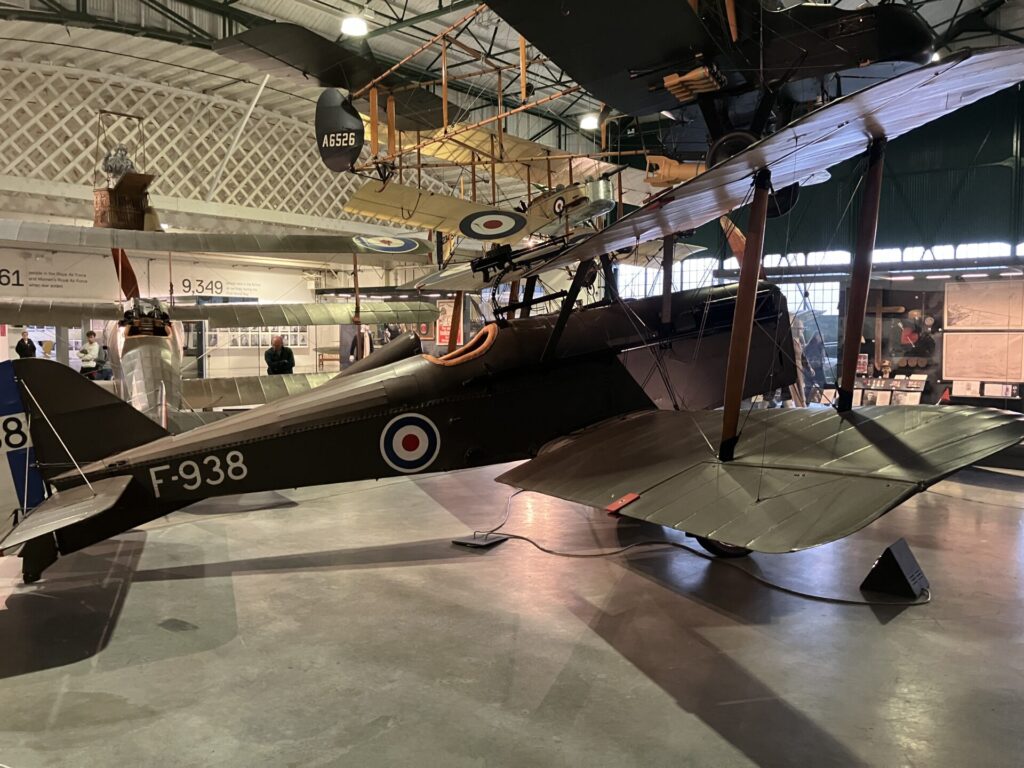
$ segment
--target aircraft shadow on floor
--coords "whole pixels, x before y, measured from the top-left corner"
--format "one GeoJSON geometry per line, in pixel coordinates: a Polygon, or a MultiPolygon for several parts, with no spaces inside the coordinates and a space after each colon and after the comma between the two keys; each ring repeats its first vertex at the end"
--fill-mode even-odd
{"type": "Polygon", "coordinates": [[[135,532],[100,544],[61,561],[47,575],[47,581],[30,588],[21,588],[7,598],[4,610],[0,610],[0,637],[4,638],[4,651],[0,656],[0,679],[66,665],[89,658],[103,650],[109,642],[117,625],[136,568],[145,545],[146,533],[135,532]]]}
{"type": "MultiPolygon", "coordinates": [[[[877,554],[881,553],[892,537],[877,530],[859,532],[854,538],[863,546],[855,546],[853,541],[838,542],[807,553],[759,556],[729,560],[706,559],[676,548],[659,551],[639,549],[625,555],[620,561],[625,568],[689,600],[695,601],[729,619],[746,624],[768,624],[801,610],[811,598],[774,589],[757,579],[810,595],[880,603],[863,606],[845,606],[850,610],[870,610],[881,625],[887,624],[914,605],[897,597],[860,592],[859,585],[877,554]],[[863,573],[857,572],[858,564],[863,564],[863,573]],[[823,564],[829,573],[822,574],[823,564]]],[[[695,541],[655,525],[621,517],[616,532],[621,547],[635,542],[668,538],[700,551],[695,541]]]]}
{"type": "Polygon", "coordinates": [[[321,569],[339,570],[382,567],[409,566],[428,564],[470,562],[483,554],[473,550],[460,549],[451,544],[451,538],[444,538],[387,545],[306,552],[284,555],[277,555],[190,565],[171,566],[141,570],[134,574],[134,582],[195,579],[243,575],[247,573],[278,573],[299,572],[321,569]]]}
{"type": "Polygon", "coordinates": [[[704,636],[701,631],[720,623],[705,607],[696,602],[681,601],[665,590],[645,591],[644,597],[637,600],[635,580],[623,579],[601,609],[581,595],[569,608],[613,649],[673,698],[682,710],[698,718],[757,765],[816,765],[857,766],[865,764],[855,754],[776,691],[704,636]]]}

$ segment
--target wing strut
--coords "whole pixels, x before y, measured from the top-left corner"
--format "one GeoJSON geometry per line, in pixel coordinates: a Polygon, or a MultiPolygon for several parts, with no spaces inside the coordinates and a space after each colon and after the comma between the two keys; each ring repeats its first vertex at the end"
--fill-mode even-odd
{"type": "Polygon", "coordinates": [[[672,299],[672,279],[675,236],[671,235],[663,238],[663,254],[662,263],[663,281],[662,304],[660,315],[662,331],[670,326],[672,319],[671,315],[672,299]]]}
{"type": "Polygon", "coordinates": [[[722,461],[732,461],[738,437],[739,415],[745,381],[752,333],[757,286],[763,253],[763,246],[772,175],[768,169],[761,169],[754,175],[754,190],[749,221],[746,248],[740,269],[739,285],[729,348],[724,396],[724,412],[719,457],[722,461]]]}
{"type": "Polygon", "coordinates": [[[853,393],[857,361],[863,329],[872,268],[872,254],[875,244],[879,211],[885,143],[884,137],[873,141],[870,146],[868,166],[865,172],[865,187],[862,198],[850,288],[847,295],[847,307],[840,373],[841,379],[838,389],[837,408],[840,413],[852,410],[853,393]]]}
{"type": "Polygon", "coordinates": [[[526,280],[523,295],[523,300],[522,307],[519,314],[520,318],[526,318],[530,316],[534,300],[534,295],[539,277],[536,275],[530,275],[526,280]]]}
{"type": "Polygon", "coordinates": [[[549,337],[542,355],[542,362],[547,362],[553,357],[561,336],[581,290],[588,277],[593,265],[593,257],[579,263],[567,294],[563,300],[558,317],[549,337]]]}

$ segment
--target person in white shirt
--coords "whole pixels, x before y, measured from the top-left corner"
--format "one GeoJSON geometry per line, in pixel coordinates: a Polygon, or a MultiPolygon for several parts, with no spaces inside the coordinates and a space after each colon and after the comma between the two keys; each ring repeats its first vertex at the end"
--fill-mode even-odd
{"type": "Polygon", "coordinates": [[[77,353],[78,356],[81,361],[80,373],[84,376],[94,379],[98,368],[98,359],[100,355],[100,347],[96,340],[96,332],[89,330],[86,335],[86,341],[77,353]]]}

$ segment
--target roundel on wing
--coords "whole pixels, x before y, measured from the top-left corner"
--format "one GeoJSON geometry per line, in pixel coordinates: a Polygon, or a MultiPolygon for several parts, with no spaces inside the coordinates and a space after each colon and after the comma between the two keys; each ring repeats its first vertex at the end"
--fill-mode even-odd
{"type": "Polygon", "coordinates": [[[467,237],[480,240],[494,240],[506,238],[519,232],[527,226],[527,220],[525,216],[513,211],[495,211],[476,212],[463,218],[459,225],[460,232],[467,237]]]}
{"type": "Polygon", "coordinates": [[[553,203],[553,211],[556,216],[560,216],[564,213],[565,209],[565,198],[560,196],[555,199],[553,203]]]}
{"type": "Polygon", "coordinates": [[[441,443],[440,434],[435,424],[429,419],[419,414],[407,413],[393,418],[385,425],[380,438],[380,449],[382,457],[389,466],[399,472],[406,473],[421,472],[431,465],[439,453],[441,443]]]}
{"type": "Polygon", "coordinates": [[[382,253],[409,253],[417,250],[419,244],[416,240],[408,238],[394,237],[379,237],[355,236],[352,241],[357,245],[367,250],[382,253]]]}

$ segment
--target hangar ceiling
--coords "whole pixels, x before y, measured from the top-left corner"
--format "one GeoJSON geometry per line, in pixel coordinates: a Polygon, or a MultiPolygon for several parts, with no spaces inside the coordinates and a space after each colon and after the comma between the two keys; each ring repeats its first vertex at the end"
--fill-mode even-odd
{"type": "MultiPolygon", "coordinates": [[[[235,157],[229,158],[222,181],[212,195],[206,186],[263,78],[255,70],[225,59],[208,50],[215,40],[268,20],[290,21],[336,39],[342,18],[356,12],[368,17],[368,43],[380,61],[398,61],[477,5],[463,0],[443,4],[434,0],[252,0],[222,4],[213,0],[3,0],[0,4],[0,65],[6,70],[0,92],[6,118],[4,139],[0,141],[0,210],[66,219],[88,217],[98,109],[144,112],[150,125],[147,146],[159,179],[153,189],[159,207],[171,223],[191,229],[304,228],[374,232],[380,227],[346,220],[339,207],[360,181],[333,175],[321,168],[311,141],[314,101],[320,89],[273,77],[267,83],[235,157]]],[[[1024,18],[1020,5],[999,0],[922,0],[911,3],[950,48],[999,44],[1020,39],[1024,18]]],[[[578,129],[578,117],[601,106],[587,94],[574,94],[508,119],[508,133],[574,151],[592,151],[593,136],[578,129]]],[[[488,10],[454,35],[459,44],[450,47],[449,66],[455,72],[480,70],[478,51],[511,66],[517,59],[518,33],[488,10]]],[[[452,97],[461,119],[479,119],[494,113],[498,84],[495,76],[487,75],[461,82],[452,97]]],[[[532,49],[528,77],[535,97],[552,94],[571,84],[563,71],[532,49]]],[[[439,69],[437,49],[429,49],[402,66],[408,75],[435,79],[439,69]]],[[[447,168],[427,176],[426,184],[436,191],[458,186],[461,171],[447,168]]],[[[515,203],[524,193],[521,181],[500,179],[497,201],[515,203]]],[[[519,92],[512,70],[504,83],[505,105],[514,106],[519,92]]],[[[669,125],[655,119],[650,129],[659,138],[669,125]]],[[[689,129],[699,144],[703,137],[699,118],[689,129]]],[[[860,0],[844,0],[839,5],[856,8],[860,0]]]]}

